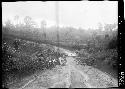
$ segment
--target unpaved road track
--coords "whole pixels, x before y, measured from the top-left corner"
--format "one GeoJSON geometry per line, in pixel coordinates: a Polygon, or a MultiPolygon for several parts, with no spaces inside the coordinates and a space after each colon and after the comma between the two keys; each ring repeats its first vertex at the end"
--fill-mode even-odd
{"type": "Polygon", "coordinates": [[[76,59],[71,56],[72,55],[77,55],[75,54],[74,54],[69,51],[63,49],[63,51],[69,56],[66,59],[67,61],[65,66],[55,66],[57,67],[51,70],[48,70],[43,73],[38,73],[37,76],[30,80],[25,84],[21,87],[19,88],[15,87],[11,87],[11,89],[39,89],[56,88],[103,88],[114,87],[118,87],[118,81],[112,78],[111,76],[104,73],[97,69],[90,67],[92,66],[83,65],[85,66],[77,65],[76,59]]]}

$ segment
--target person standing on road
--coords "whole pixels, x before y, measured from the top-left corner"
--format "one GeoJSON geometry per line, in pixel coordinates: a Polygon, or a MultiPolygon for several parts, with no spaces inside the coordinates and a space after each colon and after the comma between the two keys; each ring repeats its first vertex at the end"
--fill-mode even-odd
{"type": "Polygon", "coordinates": [[[59,57],[60,64],[63,66],[66,65],[67,59],[66,61],[66,56],[64,54],[63,57],[59,57]]]}

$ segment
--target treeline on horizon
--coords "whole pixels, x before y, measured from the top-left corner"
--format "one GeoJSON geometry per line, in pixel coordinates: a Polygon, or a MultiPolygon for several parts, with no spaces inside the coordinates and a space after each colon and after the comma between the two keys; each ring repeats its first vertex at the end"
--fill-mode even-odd
{"type": "MultiPolygon", "coordinates": [[[[2,33],[4,34],[8,34],[13,35],[19,37],[36,40],[38,41],[42,41],[46,42],[53,43],[57,44],[59,42],[61,46],[62,45],[67,46],[72,46],[74,48],[78,49],[78,50],[86,46],[83,44],[88,44],[86,45],[90,47],[103,48],[112,48],[116,47],[117,42],[117,25],[116,23],[112,24],[105,24],[104,29],[104,31],[102,30],[103,28],[100,22],[99,27],[98,29],[88,29],[88,30],[80,28],[78,29],[71,27],[59,27],[57,30],[57,27],[54,27],[46,28],[47,23],[45,22],[47,21],[41,21],[41,27],[39,28],[34,27],[34,25],[37,25],[33,19],[27,15],[24,19],[24,23],[26,24],[19,23],[21,24],[15,24],[17,25],[12,24],[11,20],[7,20],[5,23],[5,25],[2,25],[2,33]],[[59,36],[59,40],[57,38],[57,33],[59,36]],[[116,28],[115,30],[111,30],[115,28],[116,28]],[[59,33],[57,31],[58,29],[59,33]]],[[[16,19],[17,21],[19,20],[17,19],[16,19]]]]}

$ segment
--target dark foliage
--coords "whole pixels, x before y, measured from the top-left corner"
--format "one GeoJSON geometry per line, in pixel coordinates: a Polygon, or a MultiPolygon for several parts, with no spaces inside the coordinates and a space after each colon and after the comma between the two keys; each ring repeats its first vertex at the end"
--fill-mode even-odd
{"type": "Polygon", "coordinates": [[[2,44],[2,71],[3,79],[2,79],[4,83],[11,81],[10,78],[13,79],[15,78],[11,76],[20,76],[17,78],[23,77],[21,78],[34,74],[35,72],[39,72],[42,71],[46,69],[51,69],[55,67],[56,65],[60,65],[60,63],[58,59],[61,55],[62,56],[64,55],[61,53],[56,52],[51,46],[44,45],[29,41],[25,40],[17,39],[11,37],[9,38],[3,37],[2,44]]]}
{"type": "Polygon", "coordinates": [[[109,42],[108,47],[110,49],[116,49],[118,46],[118,41],[116,37],[113,37],[111,41],[109,42]]]}

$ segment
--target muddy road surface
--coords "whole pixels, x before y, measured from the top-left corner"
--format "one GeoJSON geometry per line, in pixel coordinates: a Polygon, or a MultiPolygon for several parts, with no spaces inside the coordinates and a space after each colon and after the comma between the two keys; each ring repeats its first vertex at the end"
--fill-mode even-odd
{"type": "Polygon", "coordinates": [[[19,87],[18,83],[17,85],[14,85],[9,88],[11,89],[39,89],[56,88],[103,88],[114,87],[118,87],[118,81],[109,75],[104,73],[101,71],[90,66],[84,65],[85,66],[77,64],[77,62],[74,56],[78,56],[76,54],[69,51],[63,49],[62,51],[66,53],[67,55],[65,65],[59,65],[54,68],[50,70],[47,70],[43,73],[38,73],[35,75],[26,79],[27,81],[19,87]]]}

